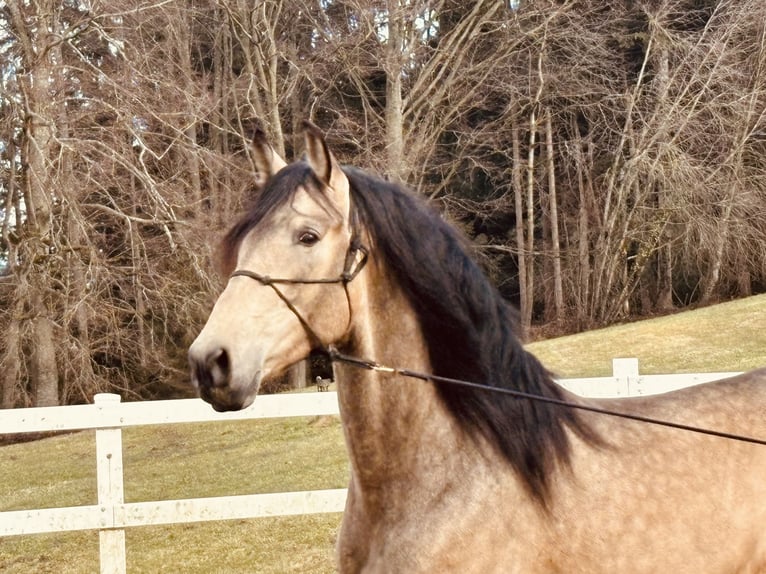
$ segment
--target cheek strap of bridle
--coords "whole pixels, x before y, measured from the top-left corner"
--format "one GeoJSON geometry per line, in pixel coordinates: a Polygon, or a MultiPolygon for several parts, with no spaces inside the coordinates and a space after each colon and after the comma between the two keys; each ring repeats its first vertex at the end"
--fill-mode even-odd
{"type": "Polygon", "coordinates": [[[367,263],[369,250],[355,237],[349,246],[345,259],[342,273],[337,278],[306,279],[302,278],[274,278],[243,269],[235,270],[230,277],[241,276],[248,277],[262,284],[271,288],[298,320],[309,337],[312,347],[318,349],[326,354],[330,354],[330,349],[322,341],[316,332],[296,307],[277,285],[282,284],[342,284],[346,295],[349,315],[349,326],[351,321],[351,304],[348,289],[348,284],[355,279],[367,263]]]}

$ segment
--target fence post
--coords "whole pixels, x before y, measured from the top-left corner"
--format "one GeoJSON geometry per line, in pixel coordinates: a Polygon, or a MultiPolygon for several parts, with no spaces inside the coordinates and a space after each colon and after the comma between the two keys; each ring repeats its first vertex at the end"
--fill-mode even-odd
{"type": "MultiPolygon", "coordinates": [[[[98,501],[102,514],[101,528],[99,532],[100,560],[100,574],[126,574],[125,530],[114,528],[115,520],[115,505],[124,504],[122,446],[122,428],[101,428],[96,430],[96,444],[98,501]]],[[[108,393],[99,393],[94,396],[94,403],[98,408],[107,409],[121,401],[120,395],[108,393]]]]}
{"type": "Polygon", "coordinates": [[[631,387],[639,382],[639,363],[637,358],[614,358],[612,362],[613,364],[613,376],[619,380],[624,387],[624,392],[620,392],[620,396],[632,396],[631,391],[631,387]]]}

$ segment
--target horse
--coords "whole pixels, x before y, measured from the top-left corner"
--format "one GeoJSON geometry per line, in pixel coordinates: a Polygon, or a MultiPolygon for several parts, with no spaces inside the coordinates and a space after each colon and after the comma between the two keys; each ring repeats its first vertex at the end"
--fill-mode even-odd
{"type": "Polygon", "coordinates": [[[219,255],[220,269],[230,278],[188,353],[192,380],[202,398],[219,411],[242,409],[254,402],[261,382],[272,379],[317,348],[359,359],[335,363],[340,416],[350,461],[348,496],[335,549],[339,572],[582,573],[766,573],[766,446],[605,415],[600,410],[716,429],[727,433],[766,437],[766,369],[661,395],[618,399],[588,399],[566,392],[519,340],[517,314],[481,270],[465,237],[419,196],[402,185],[338,163],[319,128],[305,122],[305,158],[287,165],[259,132],[251,144],[260,188],[249,210],[224,236],[219,255]],[[452,380],[474,381],[479,388],[448,384],[452,380]]]}

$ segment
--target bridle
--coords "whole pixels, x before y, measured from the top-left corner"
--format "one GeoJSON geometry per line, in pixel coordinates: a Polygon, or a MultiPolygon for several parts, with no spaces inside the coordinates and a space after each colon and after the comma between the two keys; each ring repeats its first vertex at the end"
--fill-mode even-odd
{"type": "Polygon", "coordinates": [[[313,279],[305,278],[275,278],[244,269],[235,270],[229,277],[243,276],[250,278],[263,285],[271,288],[298,320],[309,337],[312,346],[328,355],[331,355],[330,347],[324,343],[316,332],[297,308],[277,285],[304,285],[317,284],[328,285],[339,284],[343,286],[345,292],[348,308],[350,325],[352,312],[350,298],[347,285],[356,278],[365,266],[368,260],[369,252],[368,248],[363,245],[355,233],[347,249],[342,273],[338,277],[313,279]]]}

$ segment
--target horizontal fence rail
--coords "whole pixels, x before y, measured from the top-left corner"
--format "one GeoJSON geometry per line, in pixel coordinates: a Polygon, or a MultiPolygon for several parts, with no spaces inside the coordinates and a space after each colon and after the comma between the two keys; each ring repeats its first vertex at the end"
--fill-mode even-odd
{"type": "MultiPolygon", "coordinates": [[[[125,529],[130,527],[221,520],[338,512],[343,512],[347,489],[336,489],[128,503],[124,503],[122,444],[122,428],[131,426],[328,415],[338,415],[337,393],[331,392],[261,396],[250,407],[241,411],[218,413],[199,399],[121,403],[119,395],[101,394],[94,396],[94,404],[67,406],[0,410],[0,434],[11,434],[96,429],[97,505],[10,511],[0,512],[0,536],[6,536],[84,530],[99,530],[101,573],[126,573],[125,529]]],[[[560,384],[574,393],[592,397],[623,397],[655,394],[731,376],[739,373],[722,373],[667,375],[639,375],[637,359],[614,359],[612,377],[558,380],[560,384]]]]}

